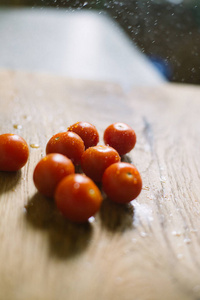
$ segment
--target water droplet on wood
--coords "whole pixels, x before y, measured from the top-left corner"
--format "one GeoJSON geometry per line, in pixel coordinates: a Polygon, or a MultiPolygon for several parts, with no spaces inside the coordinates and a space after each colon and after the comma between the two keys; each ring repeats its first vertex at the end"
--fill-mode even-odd
{"type": "Polygon", "coordinates": [[[40,147],[39,144],[35,143],[30,144],[30,147],[33,148],[39,148],[40,147]]]}

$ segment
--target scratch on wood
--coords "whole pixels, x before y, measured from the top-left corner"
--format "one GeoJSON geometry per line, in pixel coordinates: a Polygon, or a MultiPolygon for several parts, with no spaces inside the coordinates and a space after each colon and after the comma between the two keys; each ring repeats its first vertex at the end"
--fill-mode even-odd
{"type": "Polygon", "coordinates": [[[154,145],[154,141],[153,130],[151,125],[145,116],[143,118],[144,128],[143,133],[144,131],[144,135],[146,139],[147,143],[149,146],[151,153],[155,152],[153,151],[154,145]]]}

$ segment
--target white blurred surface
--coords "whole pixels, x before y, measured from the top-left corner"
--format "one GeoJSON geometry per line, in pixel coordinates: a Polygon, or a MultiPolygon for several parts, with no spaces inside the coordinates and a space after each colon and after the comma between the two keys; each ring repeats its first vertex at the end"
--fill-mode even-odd
{"type": "Polygon", "coordinates": [[[81,11],[71,12],[60,9],[22,8],[24,9],[0,9],[0,68],[16,69],[45,72],[77,78],[118,82],[126,87],[136,85],[147,85],[158,84],[164,81],[164,79],[151,63],[136,47],[117,24],[109,16],[92,11],[81,11]]]}

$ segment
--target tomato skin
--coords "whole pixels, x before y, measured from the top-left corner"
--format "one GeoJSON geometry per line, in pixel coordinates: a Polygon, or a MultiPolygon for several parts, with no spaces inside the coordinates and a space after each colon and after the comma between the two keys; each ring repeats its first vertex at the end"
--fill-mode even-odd
{"type": "Polygon", "coordinates": [[[102,145],[98,145],[98,146],[91,147],[86,150],[83,154],[81,160],[81,166],[84,173],[89,177],[96,182],[100,182],[102,179],[103,174],[106,168],[112,164],[120,161],[120,157],[116,150],[111,147],[102,145]]]}
{"type": "Polygon", "coordinates": [[[23,167],[26,163],[28,159],[29,155],[29,148],[26,142],[23,138],[18,135],[9,133],[5,133],[5,134],[0,135],[0,171],[8,171],[12,172],[17,171],[23,167]]]}
{"type": "Polygon", "coordinates": [[[95,126],[87,122],[77,122],[69,127],[68,130],[69,131],[75,132],[77,134],[81,137],[84,143],[86,149],[90,147],[95,146],[98,144],[99,140],[99,134],[95,126]]]}
{"type": "Polygon", "coordinates": [[[53,153],[59,153],[64,155],[71,159],[74,164],[79,164],[81,159],[81,157],[85,149],[83,140],[76,133],[72,132],[60,132],[62,133],[58,133],[51,137],[46,146],[46,154],[53,153]]]}
{"type": "Polygon", "coordinates": [[[65,217],[71,221],[75,222],[80,223],[86,222],[89,218],[97,213],[100,208],[102,201],[102,196],[100,191],[93,181],[85,175],[79,174],[73,174],[75,175],[70,175],[64,178],[58,185],[55,192],[55,201],[58,209],[65,217]]]}
{"type": "Polygon", "coordinates": [[[57,153],[51,153],[46,156],[39,161],[34,170],[33,176],[33,180],[36,187],[40,193],[48,197],[53,197],[55,192],[56,187],[61,180],[65,177],[71,174],[75,173],[75,168],[71,160],[65,156],[61,154],[57,153]]]}
{"type": "Polygon", "coordinates": [[[118,203],[127,203],[133,200],[140,194],[142,187],[142,180],[140,174],[136,168],[136,167],[131,164],[122,162],[118,163],[116,163],[112,165],[106,169],[103,175],[102,182],[102,187],[104,191],[111,200],[118,203]]]}
{"type": "Polygon", "coordinates": [[[124,123],[117,122],[110,125],[105,129],[103,138],[106,145],[108,145],[112,147],[117,150],[120,156],[124,155],[129,152],[133,149],[136,143],[136,135],[134,130],[128,125],[124,123]]]}

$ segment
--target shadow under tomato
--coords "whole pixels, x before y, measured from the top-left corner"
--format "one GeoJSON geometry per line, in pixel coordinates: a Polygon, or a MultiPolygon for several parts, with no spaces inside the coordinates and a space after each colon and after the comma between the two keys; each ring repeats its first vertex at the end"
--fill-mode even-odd
{"type": "Polygon", "coordinates": [[[132,229],[133,228],[134,214],[134,208],[130,203],[128,204],[121,204],[115,203],[106,197],[105,197],[100,210],[100,217],[102,225],[103,226],[107,229],[111,231],[114,231],[123,232],[128,229],[132,229]]]}
{"type": "Polygon", "coordinates": [[[48,235],[50,255],[63,259],[80,254],[80,253],[86,249],[91,239],[92,233],[92,227],[89,222],[82,224],[76,224],[71,222],[67,220],[60,214],[56,208],[53,200],[44,197],[37,192],[28,202],[26,206],[26,218],[28,223],[32,225],[35,229],[45,230],[48,235]]]}
{"type": "Polygon", "coordinates": [[[22,173],[21,170],[14,172],[8,172],[0,171],[0,195],[11,190],[15,188],[15,187],[18,183],[21,177],[21,175],[22,173]]]}
{"type": "Polygon", "coordinates": [[[122,156],[121,157],[121,161],[124,162],[128,163],[132,163],[132,161],[131,157],[127,154],[126,154],[122,156]]]}

